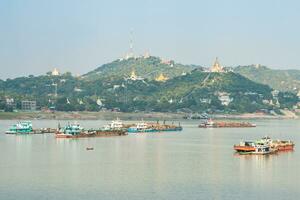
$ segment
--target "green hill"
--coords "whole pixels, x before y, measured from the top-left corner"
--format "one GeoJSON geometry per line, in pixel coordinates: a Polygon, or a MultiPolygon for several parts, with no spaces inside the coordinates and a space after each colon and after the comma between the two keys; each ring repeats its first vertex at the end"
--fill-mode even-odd
{"type": "Polygon", "coordinates": [[[275,89],[282,91],[289,91],[297,93],[300,89],[300,70],[277,70],[268,68],[264,66],[257,66],[251,65],[249,66],[239,66],[235,68],[234,67],[234,72],[238,73],[254,81],[259,83],[266,84],[275,89]]]}
{"type": "Polygon", "coordinates": [[[69,73],[58,76],[50,76],[52,75],[22,77],[14,79],[9,79],[5,81],[0,81],[0,109],[10,110],[5,102],[7,98],[13,98],[16,103],[16,108],[20,109],[20,102],[23,100],[36,100],[39,107],[54,107],[58,110],[65,111],[96,111],[100,109],[119,109],[122,111],[139,111],[182,112],[237,113],[277,110],[285,108],[292,109],[295,104],[299,101],[297,96],[293,93],[285,92],[274,93],[269,86],[252,81],[237,73],[232,72],[222,73],[209,73],[196,66],[186,66],[178,64],[166,63],[162,63],[160,59],[155,57],[148,58],[139,58],[113,62],[103,66],[81,77],[74,77],[69,73]],[[136,71],[137,75],[142,74],[145,76],[135,79],[131,79],[123,74],[130,74],[133,66],[136,71]],[[155,81],[154,79],[160,72],[171,78],[164,82],[155,81]],[[182,72],[186,72],[183,76],[182,72]]]}
{"type": "Polygon", "coordinates": [[[113,77],[116,79],[118,79],[130,76],[132,71],[134,70],[137,76],[152,80],[159,76],[162,72],[166,77],[171,78],[181,75],[181,74],[189,72],[194,69],[200,67],[195,65],[186,65],[180,64],[170,60],[165,61],[158,57],[150,57],[146,58],[142,57],[125,59],[121,60],[116,60],[110,63],[105,64],[90,72],[82,76],[86,80],[92,80],[101,79],[107,77],[113,77]]]}

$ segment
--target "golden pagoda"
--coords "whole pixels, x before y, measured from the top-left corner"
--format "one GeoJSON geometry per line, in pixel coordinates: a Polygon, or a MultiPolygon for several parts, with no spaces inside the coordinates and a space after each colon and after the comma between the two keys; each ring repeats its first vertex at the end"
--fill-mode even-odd
{"type": "Polygon", "coordinates": [[[168,77],[164,76],[162,73],[157,77],[156,76],[155,80],[160,82],[164,82],[168,80],[168,77]]]}
{"type": "Polygon", "coordinates": [[[132,69],[130,77],[131,80],[137,80],[137,76],[134,69],[132,69]]]}
{"type": "Polygon", "coordinates": [[[212,67],[211,68],[211,72],[225,72],[223,68],[220,64],[218,60],[218,57],[216,57],[215,61],[212,67]]]}

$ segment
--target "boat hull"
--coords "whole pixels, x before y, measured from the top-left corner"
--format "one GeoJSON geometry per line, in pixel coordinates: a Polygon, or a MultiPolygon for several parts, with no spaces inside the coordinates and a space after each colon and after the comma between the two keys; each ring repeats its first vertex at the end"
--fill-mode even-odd
{"type": "Polygon", "coordinates": [[[68,138],[68,139],[72,138],[77,139],[75,138],[80,138],[97,137],[101,137],[118,136],[122,136],[127,135],[126,131],[122,131],[120,130],[116,131],[112,131],[96,130],[91,130],[87,132],[83,132],[75,135],[68,134],[64,134],[58,133],[56,134],[56,138],[68,138]]]}
{"type": "Polygon", "coordinates": [[[236,150],[238,152],[246,152],[244,153],[250,152],[254,152],[255,151],[255,147],[249,146],[245,146],[236,145],[234,146],[234,150],[236,150]]]}
{"type": "Polygon", "coordinates": [[[155,132],[171,132],[178,131],[182,131],[182,127],[174,127],[176,128],[172,128],[158,129],[142,129],[130,128],[126,131],[129,133],[140,133],[155,132]]]}
{"type": "Polygon", "coordinates": [[[257,126],[253,124],[244,124],[240,123],[242,124],[236,123],[230,123],[226,124],[215,124],[211,125],[201,124],[197,127],[202,128],[253,128],[257,126]]]}

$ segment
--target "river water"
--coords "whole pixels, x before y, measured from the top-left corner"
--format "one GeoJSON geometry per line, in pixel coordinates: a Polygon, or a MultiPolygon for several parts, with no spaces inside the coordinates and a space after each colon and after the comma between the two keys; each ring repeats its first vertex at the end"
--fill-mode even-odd
{"type": "MultiPolygon", "coordinates": [[[[131,134],[127,136],[98,138],[64,139],[55,139],[54,134],[34,135],[4,135],[4,131],[16,121],[2,120],[0,124],[0,200],[16,199],[29,200],[58,199],[66,200],[97,199],[105,200],[126,199],[130,200],[175,199],[231,199],[285,199],[300,199],[300,151],[298,147],[300,143],[300,120],[261,120],[251,121],[257,124],[257,128],[197,129],[198,121],[181,121],[184,128],[182,132],[131,134]],[[243,139],[257,139],[267,135],[275,139],[291,139],[296,143],[295,152],[282,152],[277,154],[265,156],[239,156],[234,154],[233,145],[243,139]],[[94,151],[87,151],[85,147],[94,147],[94,151]]],[[[45,127],[56,127],[58,122],[54,120],[38,120],[33,122],[34,128],[45,127]]],[[[96,128],[109,122],[103,121],[80,121],[81,125],[87,128],[96,128]]],[[[60,121],[62,125],[68,122],[60,121]]]]}

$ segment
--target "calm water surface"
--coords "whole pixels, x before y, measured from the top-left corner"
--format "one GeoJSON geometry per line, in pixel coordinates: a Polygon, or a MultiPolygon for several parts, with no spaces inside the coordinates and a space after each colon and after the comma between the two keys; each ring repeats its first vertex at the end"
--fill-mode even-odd
{"type": "MultiPolygon", "coordinates": [[[[136,134],[118,137],[70,139],[55,139],[53,134],[35,135],[7,135],[3,134],[8,127],[16,121],[0,121],[0,200],[16,199],[29,200],[60,199],[64,200],[95,199],[111,200],[118,199],[143,200],[162,199],[242,199],[300,199],[300,126],[300,120],[266,120],[252,121],[258,125],[258,128],[230,129],[201,129],[197,128],[198,121],[183,121],[184,130],[180,132],[136,134]],[[266,156],[236,156],[231,147],[242,139],[256,139],[268,134],[273,138],[290,139],[295,141],[296,147],[294,152],[287,152],[266,156]],[[94,151],[86,151],[86,147],[94,147],[94,151]]],[[[42,121],[33,121],[35,128],[44,127],[57,127],[57,120],[42,121]]],[[[80,121],[82,126],[92,128],[100,127],[108,122],[102,121],[80,121]]],[[[61,121],[62,125],[67,121],[61,121]]]]}

